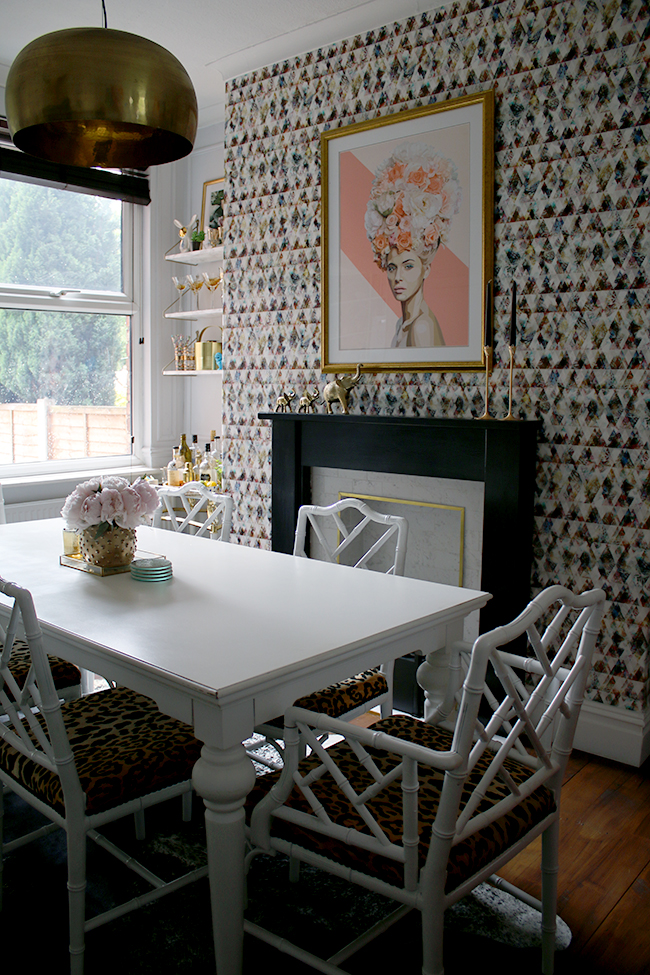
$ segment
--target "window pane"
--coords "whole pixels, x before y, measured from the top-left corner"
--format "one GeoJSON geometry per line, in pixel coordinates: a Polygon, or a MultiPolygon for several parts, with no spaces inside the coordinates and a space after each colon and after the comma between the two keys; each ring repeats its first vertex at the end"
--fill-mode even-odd
{"type": "Polygon", "coordinates": [[[118,201],[7,179],[0,179],[0,285],[19,285],[46,288],[64,288],[121,293],[123,289],[122,262],[122,203],[118,201]]]}
{"type": "Polygon", "coordinates": [[[24,463],[126,454],[131,452],[130,421],[130,386],[129,319],[125,316],[98,314],[0,309],[0,463],[24,463]]]}

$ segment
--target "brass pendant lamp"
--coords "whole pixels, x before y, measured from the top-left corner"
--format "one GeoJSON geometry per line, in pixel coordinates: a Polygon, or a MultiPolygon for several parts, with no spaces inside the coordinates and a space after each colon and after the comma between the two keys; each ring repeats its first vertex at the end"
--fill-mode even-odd
{"type": "Polygon", "coordinates": [[[6,87],[6,110],[10,130],[15,146],[27,153],[54,162],[83,167],[130,168],[141,169],[179,159],[191,152],[196,134],[198,115],[196,95],[189,76],[180,62],[162,46],[137,35],[103,27],[67,29],[44,35],[31,42],[18,54],[9,71],[6,87]]]}

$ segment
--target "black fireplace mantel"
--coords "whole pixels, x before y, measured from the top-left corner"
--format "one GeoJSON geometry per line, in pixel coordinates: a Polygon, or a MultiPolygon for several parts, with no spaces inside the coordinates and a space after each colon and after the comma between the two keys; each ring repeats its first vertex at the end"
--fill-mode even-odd
{"type": "Polygon", "coordinates": [[[272,421],[272,550],[291,553],[298,508],[311,500],[311,467],[323,467],[484,481],[483,541],[481,588],[494,596],[481,613],[481,632],[509,620],[523,609],[530,597],[537,434],[542,421],[513,421],[418,418],[354,415],[309,415],[285,413],[260,413],[259,419],[272,421]]]}

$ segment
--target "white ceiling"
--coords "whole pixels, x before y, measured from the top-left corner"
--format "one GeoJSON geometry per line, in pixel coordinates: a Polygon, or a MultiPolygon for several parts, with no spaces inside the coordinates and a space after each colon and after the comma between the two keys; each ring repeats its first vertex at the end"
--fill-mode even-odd
{"type": "MultiPolygon", "coordinates": [[[[170,50],[186,68],[196,89],[199,106],[199,125],[205,125],[223,119],[224,81],[248,71],[388,23],[443,5],[448,0],[183,0],[105,0],[109,27],[146,36],[170,50]]],[[[0,0],[0,86],[4,86],[9,68],[16,54],[35,37],[57,30],[80,26],[102,26],[102,0],[0,0]]]]}

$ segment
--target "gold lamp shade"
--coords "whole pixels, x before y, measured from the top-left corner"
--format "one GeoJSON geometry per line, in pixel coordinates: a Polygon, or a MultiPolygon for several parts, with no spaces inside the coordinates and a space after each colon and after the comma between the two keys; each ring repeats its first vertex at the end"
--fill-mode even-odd
{"type": "Polygon", "coordinates": [[[138,35],[104,28],[73,28],[44,35],[31,42],[17,55],[7,76],[6,99],[7,117],[14,144],[25,152],[54,162],[84,167],[143,168],[180,159],[192,150],[197,128],[198,112],[196,96],[191,80],[181,63],[165,48],[138,35]]]}

